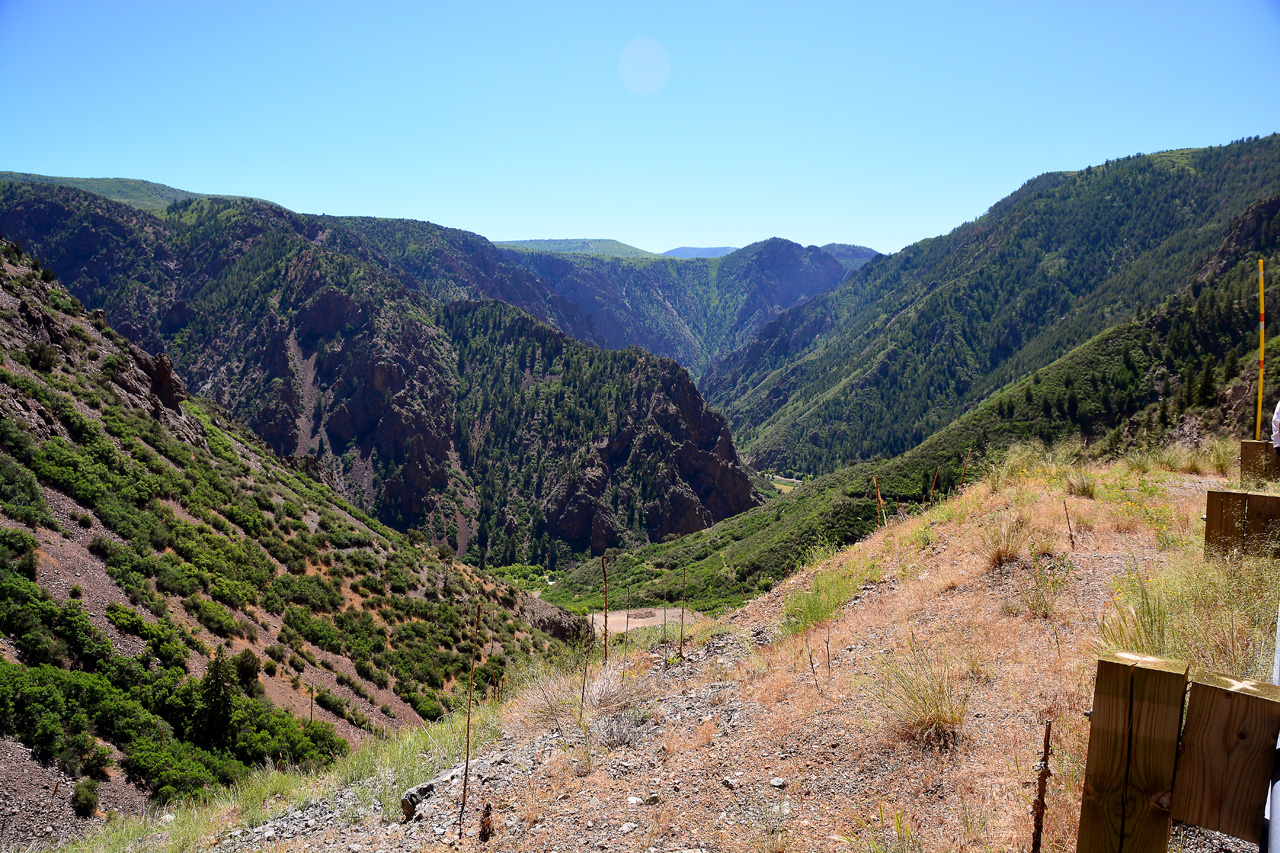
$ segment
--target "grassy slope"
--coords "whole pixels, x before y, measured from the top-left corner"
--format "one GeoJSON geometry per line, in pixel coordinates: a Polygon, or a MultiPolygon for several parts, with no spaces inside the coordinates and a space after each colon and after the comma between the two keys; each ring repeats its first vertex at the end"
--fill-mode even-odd
{"type": "Polygon", "coordinates": [[[519,250],[590,254],[623,257],[655,257],[656,254],[610,239],[552,239],[538,240],[495,241],[496,246],[519,250]]]}
{"type": "MultiPolygon", "coordinates": [[[[637,602],[679,601],[687,572],[691,606],[712,609],[731,605],[770,586],[802,563],[807,549],[825,542],[851,542],[875,527],[875,486],[886,500],[919,503],[934,488],[944,494],[965,476],[969,481],[1011,442],[1029,439],[1051,441],[1073,433],[1099,443],[1098,452],[1115,452],[1137,443],[1160,443],[1167,434],[1205,429],[1241,434],[1251,430],[1253,417],[1249,377],[1256,379],[1256,354],[1250,326],[1255,313],[1257,258],[1262,255],[1272,270],[1280,261],[1280,199],[1257,203],[1232,224],[1224,244],[1200,264],[1200,273],[1148,318],[1112,327],[1048,366],[1000,391],[905,453],[884,461],[861,463],[811,481],[761,507],[694,534],[622,555],[611,572],[616,588],[631,588],[637,602]],[[1234,348],[1241,375],[1229,378],[1224,370],[1234,348]],[[1207,398],[1200,397],[1207,365],[1211,368],[1207,398]]],[[[602,602],[599,561],[586,562],[544,595],[547,599],[579,610],[598,609],[602,602]]],[[[1272,371],[1264,398],[1273,402],[1280,394],[1280,381],[1272,371]]],[[[1280,324],[1273,319],[1270,334],[1280,333],[1280,324]]]]}
{"type": "Polygon", "coordinates": [[[751,342],[717,365],[700,381],[705,394],[728,415],[743,455],[757,467],[819,474],[858,460],[901,453],[948,424],[996,389],[1045,365],[1101,330],[1158,304],[1184,282],[1194,263],[1223,238],[1228,222],[1258,198],[1280,191],[1280,135],[1213,148],[1134,157],[1077,172],[1042,175],[994,206],[986,215],[949,233],[868,263],[840,287],[777,317],[751,342]]]}

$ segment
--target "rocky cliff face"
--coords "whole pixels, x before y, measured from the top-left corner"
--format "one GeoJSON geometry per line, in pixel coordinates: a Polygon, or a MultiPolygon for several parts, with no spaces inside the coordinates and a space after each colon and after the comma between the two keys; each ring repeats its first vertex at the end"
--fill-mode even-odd
{"type": "Polygon", "coordinates": [[[639,345],[652,352],[672,357],[698,376],[717,359],[743,343],[780,312],[835,287],[848,273],[837,259],[816,246],[804,247],[787,240],[773,237],[718,258],[628,258],[504,249],[504,258],[532,270],[560,300],[576,306],[583,321],[559,327],[583,340],[595,340],[612,347],[639,345]]]}
{"type": "MultiPolygon", "coordinates": [[[[165,406],[175,399],[177,376],[242,419],[280,455],[311,457],[346,496],[397,527],[422,529],[429,539],[461,550],[500,551],[504,560],[554,560],[585,551],[695,530],[752,505],[755,499],[724,424],[677,365],[638,351],[598,351],[499,303],[435,301],[424,296],[420,283],[331,221],[296,215],[258,202],[209,200],[186,203],[160,219],[72,189],[0,183],[0,231],[21,239],[61,275],[69,288],[141,344],[173,355],[150,361],[137,382],[165,406]]],[[[529,283],[480,254],[457,289],[465,292],[486,269],[512,287],[529,283]]],[[[432,286],[449,293],[447,263],[432,286]]]]}

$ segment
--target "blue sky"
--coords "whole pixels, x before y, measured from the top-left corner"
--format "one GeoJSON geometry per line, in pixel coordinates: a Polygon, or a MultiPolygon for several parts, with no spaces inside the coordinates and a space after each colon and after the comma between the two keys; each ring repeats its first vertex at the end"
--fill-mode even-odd
{"type": "Polygon", "coordinates": [[[835,3],[347,3],[0,0],[0,82],[8,98],[0,133],[0,169],[69,176],[143,178],[195,191],[258,196],[304,212],[416,218],[471,230],[491,238],[610,237],[658,252],[680,245],[740,245],[777,235],[804,243],[855,242],[886,251],[953,229],[1039,173],[1078,168],[1139,152],[1209,145],[1280,131],[1280,0],[1199,2],[835,3]]]}

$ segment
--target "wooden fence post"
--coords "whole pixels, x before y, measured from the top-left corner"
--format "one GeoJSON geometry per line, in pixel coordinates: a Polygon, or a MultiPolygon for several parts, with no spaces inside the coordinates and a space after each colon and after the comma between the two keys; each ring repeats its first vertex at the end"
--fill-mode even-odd
{"type": "Polygon", "coordinates": [[[1076,853],[1165,853],[1168,843],[1171,807],[1188,667],[1186,663],[1121,652],[1101,658],[1098,665],[1076,853]]]}
{"type": "Polygon", "coordinates": [[[1276,752],[1275,747],[1280,728],[1280,686],[1197,672],[1193,674],[1172,811],[1176,820],[1219,831],[1255,844],[1261,841],[1264,811],[1276,752]]]}

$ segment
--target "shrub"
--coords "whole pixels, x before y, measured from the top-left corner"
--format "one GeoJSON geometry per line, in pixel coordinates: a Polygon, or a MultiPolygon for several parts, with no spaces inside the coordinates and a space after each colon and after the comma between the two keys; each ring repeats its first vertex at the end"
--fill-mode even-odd
{"type": "Polygon", "coordinates": [[[251,692],[252,687],[256,684],[258,674],[261,670],[261,662],[251,650],[246,649],[231,659],[236,669],[237,680],[246,692],[251,692]]]}
{"type": "Polygon", "coordinates": [[[27,344],[24,352],[27,362],[31,368],[40,372],[46,373],[52,370],[59,360],[59,354],[56,348],[48,344],[39,343],[32,341],[27,344]]]}
{"type": "Polygon", "coordinates": [[[183,600],[183,606],[190,613],[203,625],[215,634],[225,637],[242,636],[245,629],[226,608],[216,602],[196,596],[192,596],[183,600]]]}
{"type": "Polygon", "coordinates": [[[75,785],[72,796],[72,805],[77,814],[83,817],[91,816],[97,809],[99,804],[98,783],[96,779],[85,778],[78,781],[75,785]]]}

